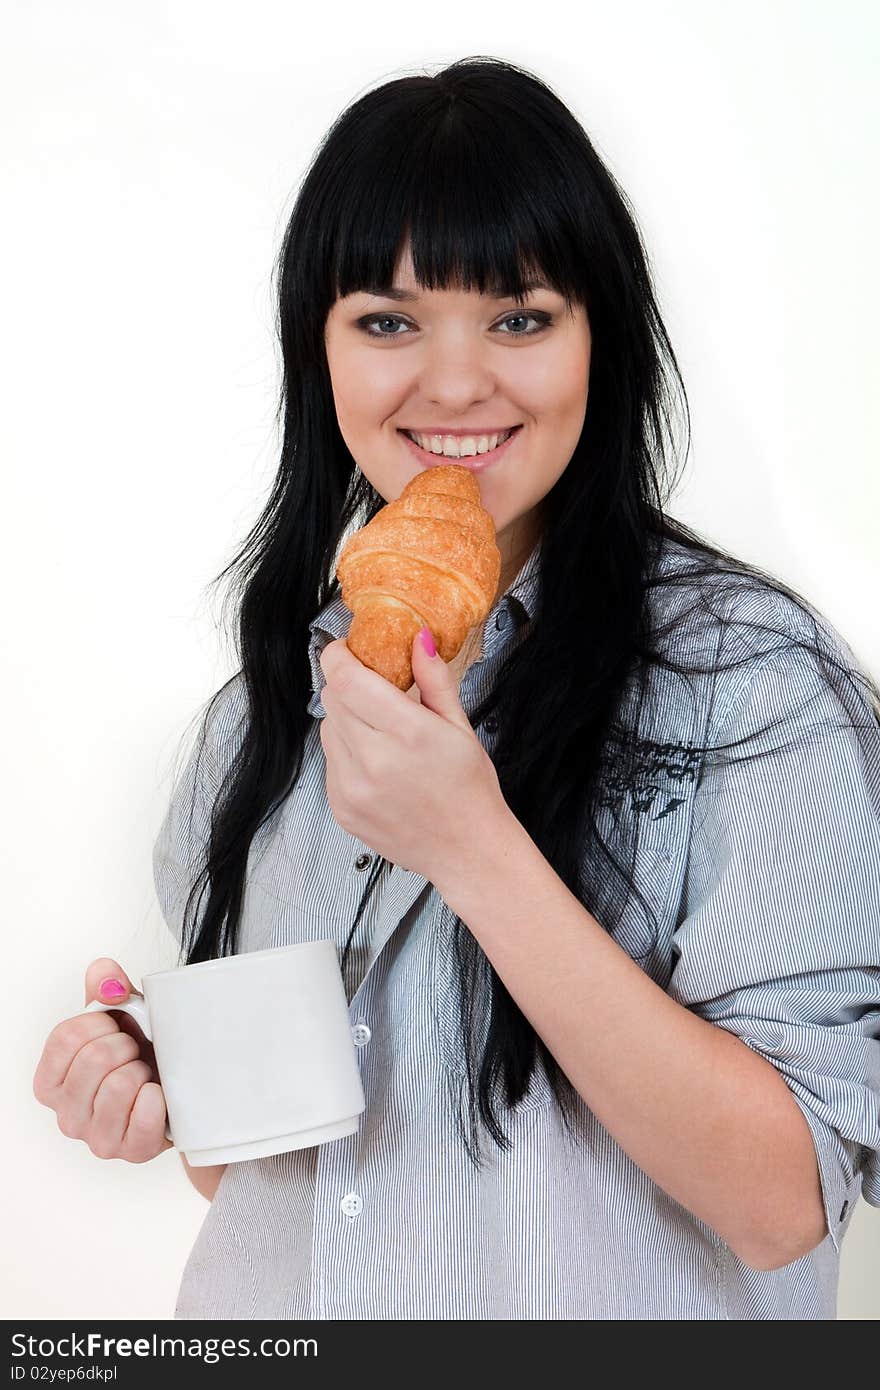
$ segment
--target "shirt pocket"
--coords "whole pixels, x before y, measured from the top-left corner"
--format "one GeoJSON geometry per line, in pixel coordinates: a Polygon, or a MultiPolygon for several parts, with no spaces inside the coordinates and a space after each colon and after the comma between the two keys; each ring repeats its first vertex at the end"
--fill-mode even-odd
{"type": "Polygon", "coordinates": [[[598,888],[594,888],[590,911],[610,937],[647,973],[665,987],[671,968],[671,942],[674,931],[681,886],[681,860],[674,846],[641,842],[638,846],[634,861],[618,858],[632,881],[632,888],[614,870],[613,881],[609,871],[598,888]]]}
{"type": "Polygon", "coordinates": [[[688,745],[640,741],[640,754],[625,780],[604,762],[596,818],[607,852],[593,839],[585,850],[583,875],[590,911],[622,949],[665,988],[671,968],[671,940],[675,929],[682,890],[698,775],[698,759],[688,745]]]}

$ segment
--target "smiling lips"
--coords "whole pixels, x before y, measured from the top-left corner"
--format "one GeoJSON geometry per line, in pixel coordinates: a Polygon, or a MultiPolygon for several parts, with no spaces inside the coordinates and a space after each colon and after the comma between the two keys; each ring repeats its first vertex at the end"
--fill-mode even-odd
{"type": "Polygon", "coordinates": [[[426,464],[425,455],[446,461],[453,460],[472,470],[478,470],[501,454],[522,427],[518,425],[500,432],[456,435],[448,434],[424,434],[406,430],[399,431],[410,448],[416,450],[426,464]]]}

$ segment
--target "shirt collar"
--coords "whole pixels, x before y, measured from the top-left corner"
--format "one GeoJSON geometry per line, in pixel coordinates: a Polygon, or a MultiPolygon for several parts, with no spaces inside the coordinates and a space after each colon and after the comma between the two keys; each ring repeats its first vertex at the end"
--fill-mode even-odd
{"type": "MultiPolygon", "coordinates": [[[[542,541],[540,537],[504,594],[497,599],[487,618],[487,623],[498,610],[507,604],[519,626],[531,619],[536,612],[542,541]]],[[[326,643],[322,637],[335,640],[347,635],[353,615],[337,592],[309,623],[310,636],[309,653],[312,675],[313,695],[323,688],[324,680],[318,659],[326,643]]]]}

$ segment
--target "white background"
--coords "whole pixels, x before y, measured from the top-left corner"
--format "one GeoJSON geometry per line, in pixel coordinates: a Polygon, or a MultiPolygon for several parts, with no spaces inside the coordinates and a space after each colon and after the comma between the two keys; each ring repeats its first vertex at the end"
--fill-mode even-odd
{"type": "MultiPolygon", "coordinates": [[[[50,1027],[82,1006],[84,966],[102,953],[118,958],[133,976],[175,962],[154,895],[150,851],[167,803],[178,748],[198,708],[235,667],[206,586],[232,555],[266,499],[278,452],[273,419],[278,381],[270,274],[296,188],[316,145],[343,106],[381,81],[477,53],[529,66],[569,104],[635,205],[655,270],[661,308],[684,373],[693,415],[693,454],[672,512],[718,542],[780,575],[824,611],[874,676],[880,671],[876,384],[878,379],[877,8],[869,3],[593,3],[514,8],[507,3],[312,7],[285,3],[7,3],[0,86],[3,169],[2,351],[4,788],[2,836],[4,903],[3,1039],[5,1318],[171,1318],[180,1274],[208,1205],[189,1186],[175,1152],[141,1167],[95,1159],[84,1144],[64,1138],[30,1091],[33,1070],[50,1027]]],[[[860,1200],[843,1248],[840,1318],[876,1318],[880,1312],[880,1213],[860,1200]]]]}

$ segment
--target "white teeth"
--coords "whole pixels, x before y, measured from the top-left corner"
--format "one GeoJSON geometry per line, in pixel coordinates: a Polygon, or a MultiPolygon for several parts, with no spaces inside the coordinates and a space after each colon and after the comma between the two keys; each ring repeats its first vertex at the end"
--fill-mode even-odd
{"type": "Polygon", "coordinates": [[[448,435],[420,435],[410,431],[404,431],[421,448],[432,453],[449,457],[466,457],[485,453],[497,447],[513,433],[512,429],[498,434],[459,437],[448,435]]]}

